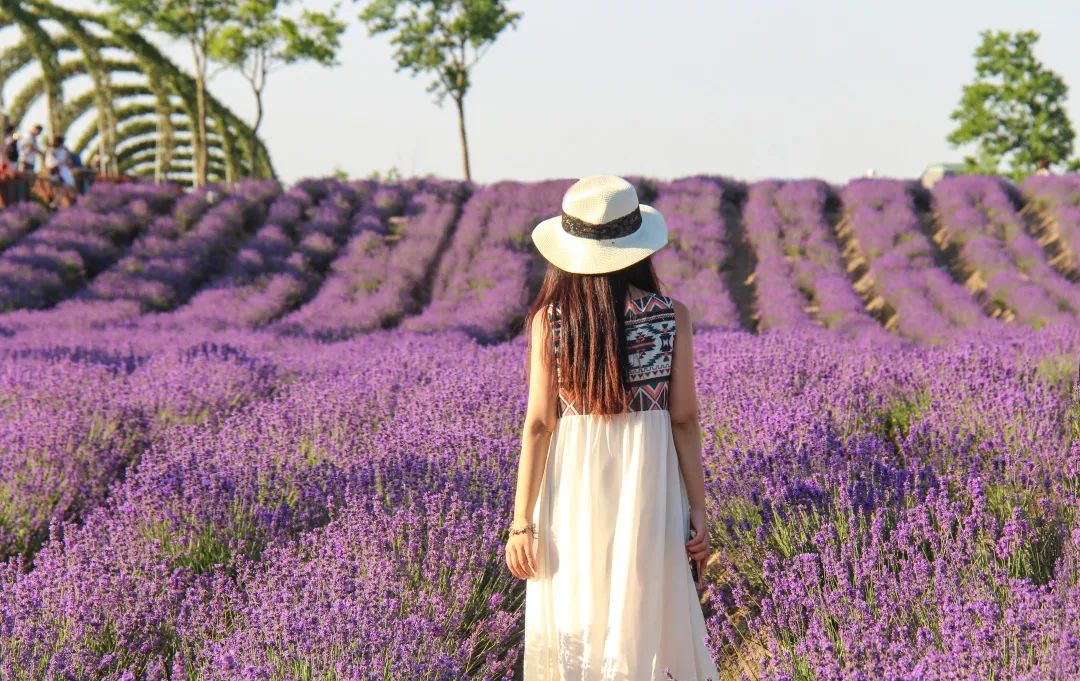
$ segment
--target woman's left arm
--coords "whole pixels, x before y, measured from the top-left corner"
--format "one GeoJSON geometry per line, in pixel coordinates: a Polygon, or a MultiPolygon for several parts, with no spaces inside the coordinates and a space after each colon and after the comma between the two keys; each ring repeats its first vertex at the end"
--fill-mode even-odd
{"type": "Polygon", "coordinates": [[[530,522],[545,468],[550,439],[556,424],[556,392],[553,370],[543,362],[545,316],[542,310],[533,317],[530,327],[531,342],[528,403],[523,428],[521,454],[519,463],[513,520],[515,524],[530,522]]]}

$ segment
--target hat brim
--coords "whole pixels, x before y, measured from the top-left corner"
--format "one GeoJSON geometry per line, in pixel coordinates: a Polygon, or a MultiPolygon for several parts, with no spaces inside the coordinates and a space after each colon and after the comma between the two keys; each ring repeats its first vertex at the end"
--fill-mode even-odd
{"type": "Polygon", "coordinates": [[[664,247],[668,242],[668,232],[665,220],[660,212],[648,205],[639,204],[643,223],[632,234],[614,239],[594,239],[574,236],[563,230],[561,215],[546,219],[535,226],[532,231],[532,240],[543,257],[557,267],[568,272],[580,274],[598,274],[620,270],[641,260],[664,247]]]}

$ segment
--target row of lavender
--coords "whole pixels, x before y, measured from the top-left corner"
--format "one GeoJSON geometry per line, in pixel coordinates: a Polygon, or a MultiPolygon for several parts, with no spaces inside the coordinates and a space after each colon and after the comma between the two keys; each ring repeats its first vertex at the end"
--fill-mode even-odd
{"type": "MultiPolygon", "coordinates": [[[[376,678],[509,679],[521,661],[523,584],[508,573],[502,555],[526,400],[522,340],[482,346],[460,331],[430,334],[381,329],[342,344],[247,331],[192,330],[188,333],[36,329],[0,341],[3,430],[0,520],[8,563],[0,568],[0,676],[5,678],[208,679],[376,678]]],[[[759,336],[716,330],[696,334],[709,514],[717,560],[706,572],[708,643],[727,678],[928,677],[1069,678],[1080,674],[1080,524],[1080,387],[1077,379],[1080,328],[1051,323],[1039,331],[1004,325],[998,337],[940,347],[896,346],[869,353],[856,341],[807,329],[759,336]]]]}
{"type": "Polygon", "coordinates": [[[870,298],[869,307],[882,316],[884,327],[917,342],[939,343],[958,331],[992,326],[971,293],[951,277],[939,252],[926,235],[923,215],[917,210],[912,187],[901,182],[855,181],[843,189],[842,199],[846,212],[837,229],[848,255],[848,260],[860,275],[855,285],[870,298]]]}
{"type": "MultiPolygon", "coordinates": [[[[401,316],[418,311],[426,293],[427,275],[445,245],[468,188],[457,182],[418,180],[385,187],[369,181],[308,180],[283,193],[278,183],[249,181],[233,186],[209,186],[180,198],[171,214],[157,214],[140,233],[128,228],[123,234],[135,238],[122,257],[113,248],[111,260],[99,265],[97,277],[81,276],[82,288],[53,307],[42,297],[27,307],[45,310],[20,310],[1,315],[0,324],[11,332],[43,326],[80,328],[135,325],[145,329],[181,329],[196,325],[208,328],[269,328],[283,333],[333,339],[395,323],[401,316]]],[[[114,218],[129,227],[128,213],[139,212],[139,189],[120,187],[89,193],[80,205],[106,199],[125,206],[114,218]]],[[[61,260],[85,255],[67,243],[52,239],[61,260]]],[[[1,257],[22,264],[27,246],[20,242],[1,257]]],[[[50,227],[28,232],[27,240],[35,245],[51,235],[50,227]]],[[[53,222],[80,213],[59,213],[53,222]]]]}
{"type": "Polygon", "coordinates": [[[110,191],[107,187],[87,195],[75,207],[56,213],[46,220],[39,210],[29,207],[18,207],[4,211],[4,249],[0,256],[0,309],[48,307],[72,294],[102,272],[113,266],[136,237],[158,218],[168,215],[179,192],[178,188],[166,185],[158,187],[139,187],[110,191]]]}
{"type": "Polygon", "coordinates": [[[762,330],[813,328],[821,327],[854,336],[866,336],[871,342],[885,342],[890,339],[865,309],[865,304],[852,286],[827,218],[828,189],[823,183],[815,181],[786,182],[760,182],[751,187],[744,214],[747,238],[753,246],[758,262],[755,272],[759,325],[762,330]]]}
{"type": "Polygon", "coordinates": [[[956,251],[960,267],[970,288],[976,292],[981,303],[996,317],[1012,319],[1037,327],[1050,322],[1073,320],[1080,311],[1080,287],[1061,272],[1050,265],[1047,252],[1033,237],[1018,210],[1019,200],[1011,186],[991,177],[970,177],[941,183],[935,187],[935,197],[940,226],[934,237],[940,245],[956,251]]]}
{"type": "MultiPolygon", "coordinates": [[[[212,186],[179,198],[174,188],[103,188],[85,196],[75,208],[48,218],[39,209],[17,208],[0,214],[0,307],[47,309],[43,312],[16,311],[0,316],[0,326],[13,333],[39,324],[257,328],[330,340],[392,325],[415,331],[463,330],[484,341],[510,338],[522,328],[521,313],[543,274],[543,264],[528,240],[532,225],[552,212],[569,180],[528,184],[507,182],[477,189],[460,183],[419,180],[396,184],[307,180],[286,192],[274,181],[212,186]]],[[[836,331],[875,343],[894,341],[881,328],[913,341],[939,344],[955,333],[1013,322],[1035,327],[1080,316],[1080,270],[1075,262],[1080,229],[1080,183],[1075,176],[1030,179],[1020,190],[990,177],[945,178],[930,196],[907,181],[857,180],[837,192],[820,181],[766,181],[747,184],[699,176],[660,183],[639,179],[639,191],[668,217],[671,245],[655,256],[656,267],[667,292],[686,301],[699,328],[770,331],[809,328],[836,331]]]]}

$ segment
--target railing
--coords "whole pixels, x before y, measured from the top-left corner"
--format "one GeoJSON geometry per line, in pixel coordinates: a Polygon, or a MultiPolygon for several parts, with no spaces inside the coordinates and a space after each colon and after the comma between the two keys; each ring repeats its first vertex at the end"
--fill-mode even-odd
{"type": "Polygon", "coordinates": [[[17,202],[37,199],[50,206],[61,206],[73,202],[78,195],[86,193],[94,183],[101,182],[119,183],[132,182],[133,178],[126,176],[117,176],[100,174],[91,169],[83,169],[74,171],[76,181],[74,187],[70,187],[52,177],[32,172],[19,172],[4,168],[0,173],[0,207],[9,206],[17,202]]]}

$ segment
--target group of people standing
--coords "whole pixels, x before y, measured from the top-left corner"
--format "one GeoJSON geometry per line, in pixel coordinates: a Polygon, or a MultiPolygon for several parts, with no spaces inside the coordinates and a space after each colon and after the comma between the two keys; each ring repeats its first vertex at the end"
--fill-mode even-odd
{"type": "Polygon", "coordinates": [[[55,135],[50,145],[42,149],[40,139],[43,129],[40,124],[34,125],[26,136],[20,136],[14,125],[5,125],[3,152],[0,164],[3,168],[23,173],[38,174],[43,167],[46,174],[55,181],[70,187],[76,187],[76,171],[83,168],[81,157],[66,146],[64,135],[55,135]]]}

